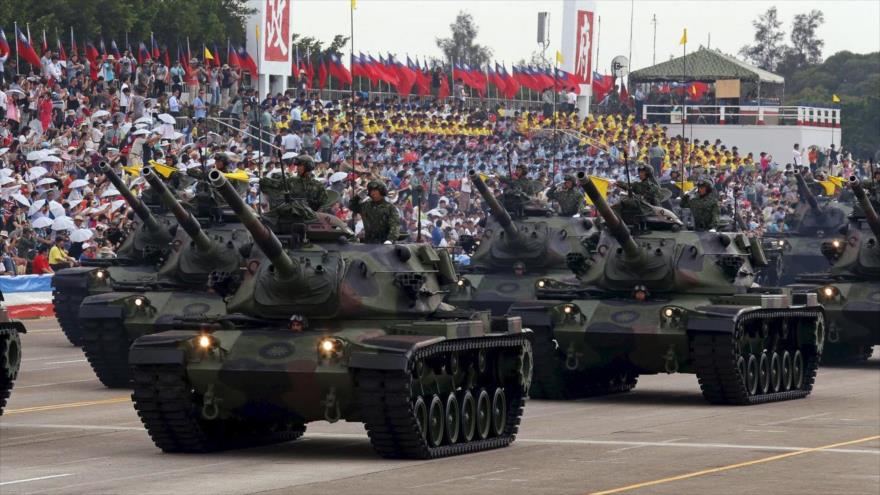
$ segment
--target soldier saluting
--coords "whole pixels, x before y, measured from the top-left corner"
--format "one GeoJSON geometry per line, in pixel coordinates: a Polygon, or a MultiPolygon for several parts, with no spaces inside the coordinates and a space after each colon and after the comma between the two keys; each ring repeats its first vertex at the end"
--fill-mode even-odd
{"type": "Polygon", "coordinates": [[[563,181],[561,190],[555,184],[547,193],[548,198],[557,202],[559,206],[558,211],[560,216],[573,216],[579,212],[584,202],[583,195],[578,189],[574,187],[575,183],[574,177],[570,175],[565,175],[563,181]]]}
{"type": "Polygon", "coordinates": [[[367,188],[369,200],[362,203],[360,196],[354,196],[349,203],[349,207],[353,213],[360,214],[364,225],[364,235],[363,242],[377,244],[395,242],[398,238],[400,226],[400,215],[396,207],[385,200],[387,193],[387,188],[381,181],[373,180],[368,183],[367,188]]]}
{"type": "Polygon", "coordinates": [[[707,230],[716,229],[718,225],[720,212],[719,201],[712,187],[712,183],[706,180],[702,180],[698,183],[696,196],[689,194],[684,196],[681,201],[681,208],[690,208],[694,219],[694,225],[696,230],[707,230]]]}

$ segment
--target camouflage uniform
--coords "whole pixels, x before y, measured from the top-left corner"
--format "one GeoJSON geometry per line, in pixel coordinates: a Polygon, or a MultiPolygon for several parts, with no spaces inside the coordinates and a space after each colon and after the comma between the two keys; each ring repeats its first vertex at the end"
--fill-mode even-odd
{"type": "Polygon", "coordinates": [[[321,182],[311,177],[300,178],[296,185],[291,189],[294,197],[304,198],[307,202],[310,208],[316,211],[320,210],[326,203],[328,199],[328,194],[326,189],[321,182]]]}
{"type": "MultiPolygon", "coordinates": [[[[690,208],[694,219],[695,230],[708,230],[717,228],[720,214],[719,199],[710,187],[709,193],[703,196],[698,192],[696,196],[685,195],[682,199],[681,204],[682,208],[690,208]]],[[[701,184],[702,187],[707,184],[701,184]]]]}
{"type": "Polygon", "coordinates": [[[400,216],[396,207],[384,200],[377,202],[370,200],[362,203],[359,196],[355,196],[351,201],[349,207],[353,213],[360,214],[363,220],[364,228],[364,237],[363,241],[367,243],[380,244],[386,241],[397,241],[399,235],[400,223],[400,216]]]}
{"type": "Polygon", "coordinates": [[[558,189],[554,187],[547,194],[548,198],[557,202],[559,206],[558,212],[562,216],[571,216],[578,213],[584,202],[583,195],[574,187],[566,189],[558,189]]]}
{"type": "Polygon", "coordinates": [[[652,205],[659,205],[661,194],[661,187],[654,177],[652,167],[642,165],[638,171],[644,171],[646,175],[645,179],[631,184],[620,184],[623,189],[629,189],[632,193],[640,196],[646,201],[652,205]]]}

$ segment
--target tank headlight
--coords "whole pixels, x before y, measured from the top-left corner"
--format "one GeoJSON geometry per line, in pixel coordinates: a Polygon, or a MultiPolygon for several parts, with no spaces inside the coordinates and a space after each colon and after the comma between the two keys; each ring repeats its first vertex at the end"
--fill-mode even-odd
{"type": "Polygon", "coordinates": [[[133,301],[134,306],[139,309],[141,309],[148,306],[149,305],[149,301],[144,297],[140,296],[137,296],[133,301]]]}
{"type": "Polygon", "coordinates": [[[832,247],[839,250],[842,246],[842,242],[839,240],[836,239],[832,241],[832,247]]]}
{"type": "Polygon", "coordinates": [[[464,287],[465,285],[465,281],[464,279],[460,279],[457,281],[457,285],[460,287],[464,287]]]}
{"type": "Polygon", "coordinates": [[[99,280],[103,280],[108,277],[108,273],[104,270],[99,270],[95,273],[95,277],[99,280]]]}
{"type": "Polygon", "coordinates": [[[546,284],[546,281],[544,280],[539,280],[537,283],[537,287],[540,289],[545,288],[546,284]]]}
{"type": "Polygon", "coordinates": [[[819,292],[822,299],[827,300],[832,300],[839,295],[839,290],[834,286],[829,285],[821,288],[819,292]]]}
{"type": "Polygon", "coordinates": [[[344,345],[344,343],[341,339],[330,337],[323,337],[318,342],[318,352],[321,357],[327,358],[336,357],[342,354],[344,345]]]}
{"type": "Polygon", "coordinates": [[[669,318],[673,317],[675,313],[673,308],[667,308],[665,309],[664,310],[664,317],[665,315],[668,319],[669,318]]]}
{"type": "Polygon", "coordinates": [[[209,335],[203,335],[198,338],[198,346],[203,349],[207,350],[213,347],[214,341],[209,335]]]}
{"type": "Polygon", "coordinates": [[[572,304],[565,304],[562,308],[562,312],[566,315],[573,315],[579,312],[578,307],[572,304]]]}

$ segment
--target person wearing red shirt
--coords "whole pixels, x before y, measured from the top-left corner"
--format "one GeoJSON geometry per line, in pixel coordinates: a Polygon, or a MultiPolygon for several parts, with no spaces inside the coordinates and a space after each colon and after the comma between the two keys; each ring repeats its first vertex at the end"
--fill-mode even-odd
{"type": "Polygon", "coordinates": [[[47,250],[46,246],[39,246],[37,254],[32,261],[32,270],[31,270],[33,274],[50,274],[54,273],[54,272],[49,265],[47,254],[47,250]]]}

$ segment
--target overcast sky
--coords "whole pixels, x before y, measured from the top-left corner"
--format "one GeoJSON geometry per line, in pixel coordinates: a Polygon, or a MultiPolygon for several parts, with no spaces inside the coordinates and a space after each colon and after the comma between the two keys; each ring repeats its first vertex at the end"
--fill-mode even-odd
{"type": "MultiPolygon", "coordinates": [[[[826,20],[817,33],[825,42],[823,53],[825,57],[843,50],[861,53],[880,51],[880,0],[849,0],[815,1],[701,0],[697,1],[635,0],[631,68],[636,69],[651,65],[653,53],[653,15],[657,17],[656,60],[660,62],[681,54],[682,48],[678,43],[683,27],[688,29],[688,52],[708,44],[727,53],[736,54],[743,45],[752,42],[754,31],[751,22],[772,5],[777,6],[787,41],[792,16],[815,9],[823,11],[826,20]]],[[[376,54],[390,52],[402,56],[441,56],[434,38],[449,36],[449,25],[461,10],[471,13],[479,29],[478,42],[492,48],[495,59],[508,65],[521,59],[529,59],[532,52],[539,49],[536,39],[537,12],[550,12],[551,44],[546,53],[551,60],[560,43],[563,0],[526,1],[522,0],[358,0],[354,23],[355,50],[376,54]]],[[[294,32],[328,41],[336,34],[348,35],[350,22],[349,12],[350,0],[292,0],[294,32]]],[[[601,18],[601,26],[596,26],[599,36],[594,38],[594,56],[598,47],[598,63],[593,63],[602,72],[606,72],[614,55],[629,55],[631,2],[627,0],[598,0],[597,13],[601,18]]]]}

